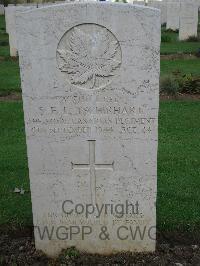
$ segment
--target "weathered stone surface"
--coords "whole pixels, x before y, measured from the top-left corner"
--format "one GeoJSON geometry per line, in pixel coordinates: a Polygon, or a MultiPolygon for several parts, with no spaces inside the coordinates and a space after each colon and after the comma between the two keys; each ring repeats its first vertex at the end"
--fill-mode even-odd
{"type": "Polygon", "coordinates": [[[145,1],[129,1],[127,2],[132,3],[136,5],[145,5],[145,1]]]}
{"type": "Polygon", "coordinates": [[[18,54],[17,36],[16,27],[16,12],[21,11],[30,10],[28,9],[36,8],[36,5],[29,5],[25,6],[21,5],[19,6],[9,5],[5,10],[6,31],[9,35],[9,39],[10,55],[12,57],[16,57],[18,54]]]}
{"type": "Polygon", "coordinates": [[[180,23],[179,36],[179,40],[185,40],[189,38],[191,36],[197,36],[198,18],[198,8],[196,0],[184,0],[186,1],[182,1],[180,5],[180,23]]]}
{"type": "Polygon", "coordinates": [[[172,1],[168,1],[167,4],[167,23],[166,28],[169,29],[175,30],[179,29],[179,25],[180,11],[180,0],[174,0],[172,1]]]}
{"type": "Polygon", "coordinates": [[[19,50],[28,155],[36,247],[51,256],[55,256],[64,248],[74,246],[80,250],[94,253],[107,254],[124,251],[155,251],[156,206],[157,154],[157,137],[159,99],[160,15],[159,10],[127,4],[95,3],[70,3],[29,11],[17,15],[17,24],[19,39],[19,50]],[[46,234],[41,238],[38,231],[43,232],[45,225],[52,234],[49,240],[46,234]],[[133,234],[139,226],[143,236],[133,234]],[[134,209],[125,209],[126,203],[133,204],[134,209]],[[86,207],[90,206],[90,212],[94,209],[94,213],[86,215],[86,207]],[[76,213],[81,211],[82,205],[85,210],[81,215],[76,213]],[[71,208],[74,213],[66,214],[71,208]],[[102,233],[106,228],[109,235],[102,233]],[[98,211],[98,205],[102,210],[100,215],[98,211]],[[70,235],[70,230],[78,233],[70,235]],[[88,234],[84,235],[84,229],[88,234]]]}
{"type": "Polygon", "coordinates": [[[31,9],[33,9],[39,7],[41,8],[45,6],[56,5],[51,3],[36,4],[33,3],[29,4],[25,4],[21,5],[21,4],[16,6],[14,5],[9,5],[9,6],[5,8],[5,15],[6,27],[6,31],[9,35],[10,57],[16,57],[18,54],[18,44],[16,28],[16,13],[19,12],[27,11],[31,9]]]}

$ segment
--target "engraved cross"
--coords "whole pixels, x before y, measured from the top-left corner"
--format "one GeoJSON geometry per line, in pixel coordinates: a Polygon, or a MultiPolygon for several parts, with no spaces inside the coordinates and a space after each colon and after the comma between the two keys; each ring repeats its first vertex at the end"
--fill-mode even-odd
{"type": "Polygon", "coordinates": [[[95,204],[96,202],[96,171],[101,169],[105,169],[113,171],[114,169],[114,161],[110,164],[98,164],[96,163],[95,154],[95,140],[89,140],[89,163],[83,164],[79,163],[71,163],[72,165],[72,169],[85,169],[89,170],[90,174],[90,188],[92,200],[92,203],[95,204]]]}

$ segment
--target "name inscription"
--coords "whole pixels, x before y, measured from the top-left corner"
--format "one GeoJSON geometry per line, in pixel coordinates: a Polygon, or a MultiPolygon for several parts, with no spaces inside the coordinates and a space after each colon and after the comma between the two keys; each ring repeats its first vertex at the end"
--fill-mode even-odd
{"type": "Polygon", "coordinates": [[[40,101],[34,108],[33,115],[27,119],[29,135],[41,136],[44,135],[51,137],[69,139],[81,136],[84,136],[90,138],[94,136],[113,137],[121,139],[134,137],[137,135],[141,138],[151,137],[155,129],[156,119],[151,115],[147,115],[148,113],[152,114],[152,110],[148,110],[148,106],[144,104],[140,106],[132,102],[123,95],[123,97],[103,96],[96,95],[88,96],[89,95],[84,96],[75,94],[77,96],[56,97],[40,101]]]}

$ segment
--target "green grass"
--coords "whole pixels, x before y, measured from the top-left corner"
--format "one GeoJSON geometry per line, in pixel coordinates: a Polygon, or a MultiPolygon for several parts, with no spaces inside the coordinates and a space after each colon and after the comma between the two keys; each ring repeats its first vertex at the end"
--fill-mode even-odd
{"type": "Polygon", "coordinates": [[[32,222],[31,210],[30,193],[22,195],[17,194],[12,192],[16,187],[20,188],[22,187],[28,191],[29,191],[29,187],[28,172],[24,128],[22,105],[21,103],[12,103],[0,102],[0,123],[1,127],[0,136],[1,141],[0,150],[0,224],[14,224],[18,226],[22,224],[31,224],[32,222]]]}
{"type": "Polygon", "coordinates": [[[161,43],[161,54],[175,54],[180,53],[191,54],[195,54],[200,48],[200,42],[173,42],[171,43],[161,43]]]}
{"type": "Polygon", "coordinates": [[[165,27],[162,27],[161,30],[161,35],[164,36],[164,35],[170,37],[171,41],[173,42],[177,42],[178,40],[178,33],[177,32],[169,31],[169,32],[165,30],[165,27]]]}
{"type": "Polygon", "coordinates": [[[190,73],[195,75],[196,76],[200,76],[200,59],[177,59],[175,60],[161,60],[161,77],[163,76],[172,74],[172,72],[177,71],[179,71],[184,74],[188,74],[190,73]]]}
{"type": "MultiPolygon", "coordinates": [[[[19,66],[18,61],[16,61],[12,60],[9,56],[9,46],[0,46],[0,57],[3,57],[2,59],[0,58],[0,95],[8,94],[14,91],[20,92],[18,91],[22,90],[20,88],[20,83],[19,66]]],[[[0,16],[0,45],[2,41],[3,42],[8,42],[8,34],[5,33],[5,21],[4,16],[0,16]]]]}
{"type": "Polygon", "coordinates": [[[200,107],[200,102],[176,102],[172,101],[161,103],[159,125],[159,142],[158,165],[158,224],[160,228],[168,229],[179,228],[192,229],[200,224],[200,192],[200,152],[200,123],[199,119],[200,107]]]}
{"type": "MultiPolygon", "coordinates": [[[[9,43],[9,42],[8,38],[9,39],[8,35],[5,31],[5,18],[4,16],[0,16],[0,44],[2,41],[5,42],[9,43]]],[[[0,46],[0,56],[4,57],[8,57],[9,55],[9,45],[5,46],[0,46]]]]}
{"type": "Polygon", "coordinates": [[[20,76],[19,67],[18,61],[15,61],[10,59],[8,60],[0,61],[0,94],[2,94],[9,93],[13,91],[18,92],[21,90],[20,80],[20,76]]]}
{"type": "Polygon", "coordinates": [[[0,15],[0,31],[5,30],[5,24],[6,26],[5,21],[5,16],[4,15],[0,15]]]}
{"type": "MultiPolygon", "coordinates": [[[[200,224],[200,192],[200,163],[200,128],[199,124],[200,102],[182,102],[170,101],[168,102],[161,102],[160,106],[159,129],[158,175],[158,199],[157,203],[158,225],[159,229],[167,230],[168,229],[183,229],[187,228],[192,230],[200,224]]],[[[28,171],[27,166],[26,149],[24,131],[22,104],[21,102],[0,102],[0,122],[1,126],[0,137],[1,141],[0,152],[0,224],[28,225],[32,225],[30,194],[20,195],[13,193],[15,187],[22,187],[29,191],[28,171]]]]}
{"type": "MultiPolygon", "coordinates": [[[[8,94],[12,92],[20,92],[21,90],[20,80],[19,65],[18,60],[12,60],[9,56],[9,46],[0,46],[0,57],[3,57],[2,59],[0,58],[0,95],[3,95],[8,94]]],[[[4,16],[0,16],[0,44],[3,40],[3,42],[8,42],[8,34],[5,33],[5,21],[4,16]]]]}
{"type": "MultiPolygon", "coordinates": [[[[7,46],[3,46],[1,47],[0,48],[0,57],[9,57],[10,55],[9,47],[7,46]]],[[[1,65],[1,61],[0,63],[1,65]]]]}

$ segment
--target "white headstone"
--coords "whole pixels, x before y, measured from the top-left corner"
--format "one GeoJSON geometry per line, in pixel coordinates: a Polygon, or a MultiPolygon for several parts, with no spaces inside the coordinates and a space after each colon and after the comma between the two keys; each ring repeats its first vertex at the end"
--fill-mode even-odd
{"type": "Polygon", "coordinates": [[[16,12],[21,11],[30,10],[28,9],[36,8],[36,5],[22,5],[18,6],[10,5],[4,10],[6,10],[5,14],[6,27],[6,31],[9,35],[10,57],[16,57],[18,54],[17,35],[16,28],[16,12]]]}
{"type": "Polygon", "coordinates": [[[15,18],[16,6],[9,6],[5,8],[5,12],[6,16],[5,15],[6,21],[6,31],[9,35],[9,40],[10,52],[10,56],[12,57],[16,57],[17,55],[17,47],[16,30],[16,26],[15,18]]]}
{"type": "Polygon", "coordinates": [[[9,32],[8,27],[9,21],[8,23],[9,15],[9,9],[10,11],[9,7],[12,6],[14,6],[14,4],[10,4],[6,7],[5,8],[5,19],[6,29],[6,33],[8,33],[9,32]]]}
{"type": "Polygon", "coordinates": [[[179,29],[179,25],[180,9],[180,0],[173,0],[175,1],[171,1],[167,2],[167,23],[166,28],[168,29],[175,30],[179,29]]]}
{"type": "Polygon", "coordinates": [[[186,1],[181,2],[180,15],[180,23],[179,36],[179,40],[185,40],[189,38],[191,36],[197,36],[198,20],[198,7],[196,1],[197,0],[188,0],[190,1],[184,0],[186,1]]]}
{"type": "Polygon", "coordinates": [[[150,0],[152,1],[148,1],[148,6],[151,7],[152,7],[160,9],[161,13],[161,24],[163,24],[167,22],[167,3],[163,1],[150,0]]]}
{"type": "Polygon", "coordinates": [[[28,154],[36,248],[43,251],[50,256],[56,256],[64,248],[74,246],[80,250],[93,253],[106,254],[125,251],[155,251],[156,201],[158,118],[159,96],[160,10],[128,4],[96,3],[68,3],[44,8],[18,14],[17,23],[19,38],[19,49],[28,154]],[[137,231],[134,241],[130,235],[140,227],[142,238],[137,231]],[[52,233],[50,239],[46,234],[40,235],[45,229],[52,233]]]}
{"type": "Polygon", "coordinates": [[[5,22],[5,27],[6,33],[8,33],[7,24],[7,7],[4,8],[5,22]]]}
{"type": "Polygon", "coordinates": [[[4,10],[4,5],[0,5],[0,15],[4,15],[5,9],[4,10]]]}

